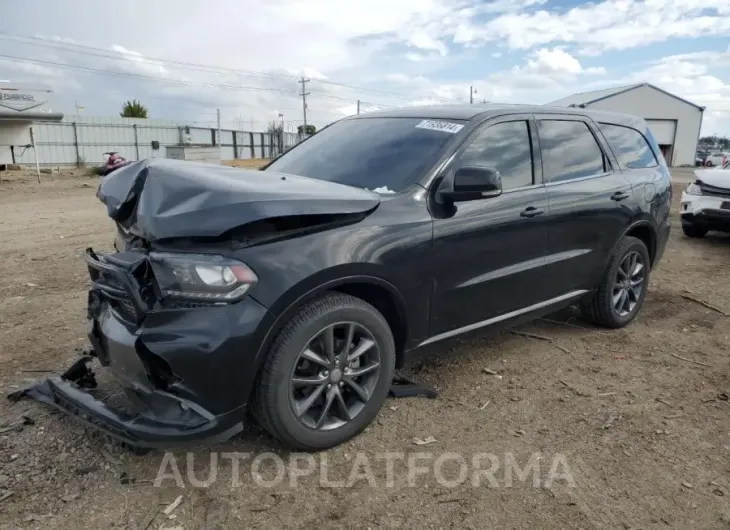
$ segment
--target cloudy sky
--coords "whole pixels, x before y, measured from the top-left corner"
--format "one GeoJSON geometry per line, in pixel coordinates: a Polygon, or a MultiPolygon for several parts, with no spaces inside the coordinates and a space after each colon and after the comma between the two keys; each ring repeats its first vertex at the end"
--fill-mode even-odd
{"type": "Polygon", "coordinates": [[[402,105],[468,101],[470,85],[476,88],[476,101],[545,103],[576,92],[647,81],[707,108],[702,134],[730,134],[730,2],[726,0],[611,0],[589,3],[559,0],[238,0],[127,0],[115,3],[86,0],[4,2],[0,24],[0,79],[51,85],[57,92],[57,110],[71,114],[79,103],[88,115],[117,115],[123,100],[136,98],[149,107],[151,118],[165,118],[214,125],[216,108],[220,108],[224,125],[262,128],[281,113],[288,124],[301,124],[302,108],[297,76],[304,74],[312,80],[307,85],[309,122],[321,126],[355,111],[358,98],[363,111],[402,105]]]}

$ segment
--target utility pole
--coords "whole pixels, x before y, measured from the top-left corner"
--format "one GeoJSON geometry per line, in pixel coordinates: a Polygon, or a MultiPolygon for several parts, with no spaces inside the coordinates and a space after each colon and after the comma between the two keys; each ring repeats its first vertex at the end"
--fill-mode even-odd
{"type": "Polygon", "coordinates": [[[306,96],[310,94],[306,90],[306,83],[311,80],[302,76],[301,80],[299,82],[302,86],[302,92],[299,94],[302,96],[303,108],[303,136],[307,134],[307,111],[306,96]]]}
{"type": "Polygon", "coordinates": [[[221,142],[221,124],[220,109],[218,108],[216,109],[217,117],[217,144],[220,148],[221,142]]]}
{"type": "Polygon", "coordinates": [[[360,101],[358,98],[357,103],[357,113],[359,116],[360,112],[360,101]]]}
{"type": "Polygon", "coordinates": [[[473,95],[474,93],[473,86],[470,86],[470,104],[473,104],[473,95]]]}

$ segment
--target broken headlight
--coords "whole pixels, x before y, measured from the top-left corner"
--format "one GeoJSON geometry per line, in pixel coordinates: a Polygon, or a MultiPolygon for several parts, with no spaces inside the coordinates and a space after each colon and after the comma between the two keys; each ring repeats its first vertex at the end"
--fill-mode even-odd
{"type": "Polygon", "coordinates": [[[690,195],[702,195],[701,187],[696,183],[690,183],[686,189],[685,192],[690,195]]]}
{"type": "Polygon", "coordinates": [[[257,277],[251,269],[239,261],[216,255],[164,253],[150,253],[149,257],[156,280],[164,297],[213,302],[230,302],[239,300],[257,282],[257,277]]]}

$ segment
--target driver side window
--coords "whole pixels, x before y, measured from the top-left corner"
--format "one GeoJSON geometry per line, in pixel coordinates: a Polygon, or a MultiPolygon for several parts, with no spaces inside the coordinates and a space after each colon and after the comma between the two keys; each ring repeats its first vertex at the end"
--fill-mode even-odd
{"type": "Polygon", "coordinates": [[[494,168],[500,172],[503,189],[508,190],[532,185],[534,181],[534,172],[532,160],[532,148],[528,120],[502,122],[489,126],[478,133],[466,146],[460,155],[460,166],[469,165],[494,168]]]}

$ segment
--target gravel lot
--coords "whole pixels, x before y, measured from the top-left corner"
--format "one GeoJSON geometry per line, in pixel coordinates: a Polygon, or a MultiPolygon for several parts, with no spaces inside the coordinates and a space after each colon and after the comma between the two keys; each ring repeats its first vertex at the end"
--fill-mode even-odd
{"type": "MultiPolygon", "coordinates": [[[[505,332],[477,337],[444,347],[444,351],[408,367],[408,374],[441,390],[440,399],[389,400],[374,425],[345,446],[315,455],[315,471],[293,482],[287,467],[285,480],[275,481],[279,458],[288,463],[291,456],[253,425],[240,438],[217,447],[214,451],[250,453],[248,461],[222,457],[211,467],[211,448],[195,448],[188,457],[185,452],[134,455],[38,403],[0,401],[0,529],[31,528],[209,528],[524,528],[730,528],[730,365],[728,358],[730,300],[730,237],[712,234],[699,241],[682,237],[677,217],[664,259],[652,275],[649,295],[638,319],[627,328],[609,332],[586,324],[567,311],[519,329],[550,340],[505,332]],[[453,454],[441,468],[424,457],[425,474],[408,477],[408,454],[457,452],[466,461],[467,479],[459,485],[460,464],[453,454]],[[473,455],[488,452],[497,464],[492,479],[475,486],[473,455]],[[524,471],[532,455],[539,471],[520,481],[511,462],[524,471]],[[218,473],[207,487],[194,487],[213,467],[218,473]],[[386,452],[401,454],[389,471],[382,456],[386,452]],[[153,485],[164,458],[168,479],[153,485]],[[171,457],[178,466],[183,483],[173,480],[171,457]],[[181,503],[167,514],[162,511],[181,495],[181,503]],[[413,442],[431,437],[436,441],[421,447],[413,442]],[[549,473],[555,464],[562,477],[549,473]]],[[[0,192],[0,389],[4,394],[71,363],[86,342],[85,306],[88,277],[82,259],[85,247],[111,249],[112,226],[94,195],[97,179],[69,173],[45,175],[40,186],[31,174],[3,173],[0,192]]],[[[677,171],[677,181],[688,179],[689,171],[677,171]]],[[[675,203],[682,185],[675,185],[675,203]]]]}

